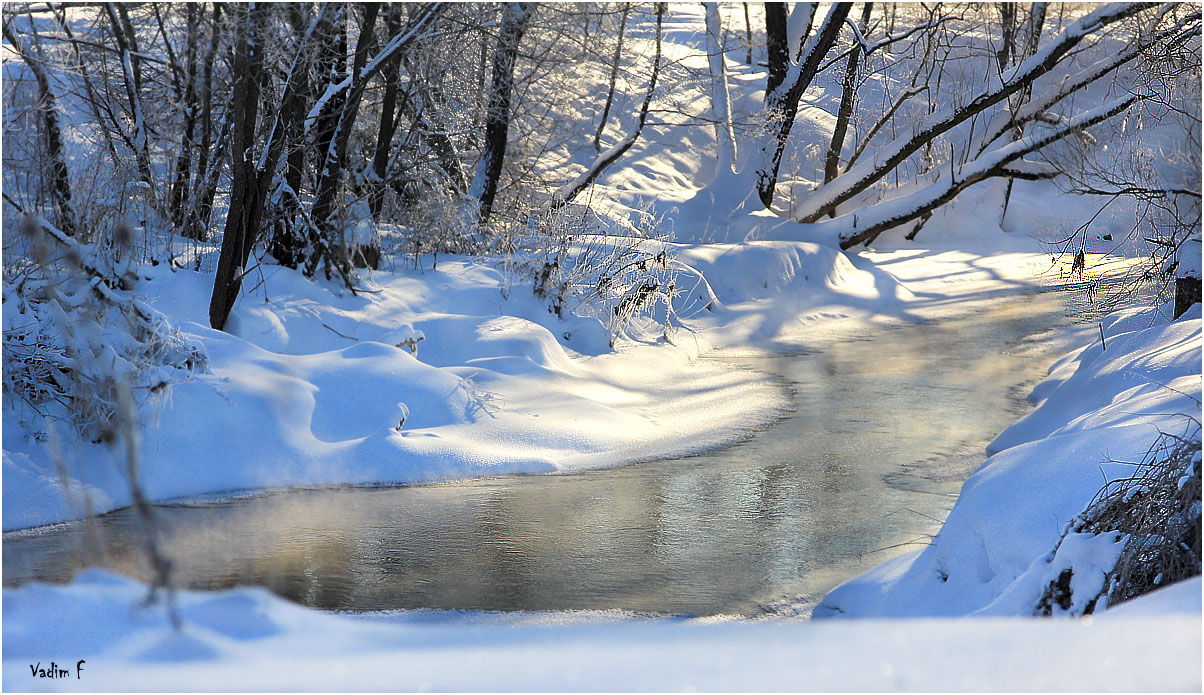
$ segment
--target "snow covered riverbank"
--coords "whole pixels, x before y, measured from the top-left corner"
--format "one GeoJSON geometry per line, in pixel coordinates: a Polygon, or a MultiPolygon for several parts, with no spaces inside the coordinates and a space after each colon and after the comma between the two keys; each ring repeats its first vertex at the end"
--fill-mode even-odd
{"type": "Polygon", "coordinates": [[[1038,407],[999,435],[987,449],[992,455],[966,483],[943,528],[927,547],[908,553],[850,580],[827,595],[815,612],[816,617],[912,617],[1033,614],[1044,590],[1066,570],[1071,570],[1074,596],[1066,607],[1079,611],[1104,588],[1105,575],[1115,563],[1123,537],[1074,537],[1059,549],[1059,542],[1072,519],[1082,514],[1106,482],[1131,476],[1164,432],[1196,442],[1198,462],[1201,391],[1201,313],[1198,305],[1174,323],[1151,309],[1113,313],[1102,322],[1098,338],[1059,359],[1029,397],[1038,407]]]}
{"type": "MultiPolygon", "coordinates": [[[[31,585],[5,591],[4,686],[10,689],[166,689],[186,682],[199,689],[508,690],[550,689],[865,690],[1188,690],[1200,687],[1200,585],[1197,579],[1082,620],[974,618],[833,622],[649,619],[622,613],[590,612],[496,614],[420,611],[372,616],[331,615],[301,608],[257,589],[180,593],[183,632],[172,632],[164,605],[144,606],[146,586],[91,569],[66,586],[31,585]],[[81,678],[43,679],[25,675],[27,668],[54,662],[71,674],[80,659],[85,661],[81,678]],[[1167,639],[1152,641],[1146,636],[1155,631],[1167,639]],[[461,668],[468,659],[479,668],[461,668]]],[[[1062,528],[1029,507],[1055,505],[1064,519],[1078,512],[1096,488],[1096,465],[1077,466],[1059,441],[1089,427],[1118,427],[1139,441],[1167,408],[1181,408],[1198,390],[1199,319],[1190,317],[1170,325],[1148,313],[1131,313],[1104,321],[1108,350],[1087,345],[1061,360],[1037,391],[1044,405],[1001,436],[1037,439],[1009,446],[983,468],[1050,472],[1067,495],[1034,491],[1027,478],[992,475],[998,484],[972,481],[945,533],[956,539],[985,522],[1012,535],[995,538],[1016,571],[1045,574],[1040,556],[1051,548],[1062,528]],[[1073,384],[1097,381],[1109,387],[1084,401],[1073,384]],[[1126,419],[1139,402],[1148,412],[1144,419],[1126,419]],[[1004,515],[1019,505],[1026,525],[1004,515]],[[1051,452],[1062,452],[1054,470],[1045,471],[1051,452]],[[1151,386],[1152,380],[1168,384],[1189,396],[1151,386]],[[1000,466],[1006,455],[1022,461],[1000,466]],[[1083,418],[1084,406],[1099,412],[1083,418]],[[1040,456],[1022,456],[1030,447],[1040,456]]],[[[732,288],[715,282],[715,295],[739,298],[715,305],[729,327],[695,334],[716,344],[784,346],[822,329],[900,319],[883,312],[872,316],[836,292],[818,295],[810,321],[768,321],[788,311],[806,314],[796,303],[763,301],[755,282],[732,288]]],[[[874,255],[916,278],[907,308],[925,317],[946,314],[953,292],[988,295],[1009,290],[982,267],[990,262],[953,252],[931,254],[925,269],[909,265],[906,251],[874,255]],[[944,272],[934,272],[932,258],[941,259],[944,272]],[[949,289],[939,298],[932,289],[943,284],[949,289]]],[[[876,579],[899,565],[892,563],[845,587],[886,588],[895,611],[912,601],[915,615],[962,615],[970,611],[939,613],[932,606],[958,606],[1000,591],[1006,581],[981,584],[979,556],[965,547],[936,544],[926,553],[952,547],[959,557],[944,594],[928,596],[932,581],[917,590],[906,582],[876,579]]],[[[679,359],[683,375],[702,368],[683,348],[665,344],[621,350],[609,359],[679,359]]],[[[338,323],[338,303],[317,318],[347,335],[371,321],[338,323]]],[[[686,253],[715,256],[712,265],[740,260],[739,254],[700,247],[686,253]]],[[[800,262],[789,247],[770,256],[786,268],[800,262]]],[[[247,345],[243,351],[281,361],[289,356],[247,345]]],[[[436,337],[440,318],[414,328],[436,337]]],[[[1007,604],[996,615],[1024,614],[1024,606],[1007,604]]],[[[753,247],[756,267],[767,267],[764,248],[753,247]]],[[[720,387],[729,391],[763,388],[755,382],[720,387]]],[[[284,336],[306,335],[282,320],[284,336]]],[[[838,590],[817,612],[824,613],[842,596],[838,590]]],[[[274,308],[293,322],[304,312],[274,308]]],[[[588,365],[598,357],[577,356],[569,361],[588,365]]],[[[995,261],[1000,269],[1015,266],[1015,258],[995,261]]],[[[347,348],[327,350],[347,361],[347,348]]],[[[1090,441],[1110,441],[1095,428],[1090,441]]],[[[419,356],[438,343],[421,342],[419,356]]],[[[408,295],[430,291],[410,285],[408,295]]],[[[790,276],[779,268],[766,277],[790,276]]]]}
{"type": "Polygon", "coordinates": [[[215,593],[181,592],[179,603],[184,630],[174,633],[161,606],[144,607],[145,586],[93,569],[66,587],[35,585],[5,592],[3,687],[7,690],[195,690],[492,691],[755,691],[864,690],[972,691],[977,690],[1171,691],[1200,689],[1200,580],[1176,586],[1086,620],[1000,619],[830,622],[649,620],[622,614],[535,613],[515,615],[421,611],[381,617],[332,615],[301,608],[254,588],[215,593]],[[51,661],[68,672],[59,680],[30,676],[30,666],[48,668],[51,661]]]}
{"type": "MultiPolygon", "coordinates": [[[[621,339],[613,351],[604,325],[596,318],[556,314],[527,287],[511,286],[503,270],[466,259],[443,259],[437,267],[376,273],[357,297],[282,267],[266,266],[260,286],[234,309],[230,334],[208,329],[203,312],[209,276],[160,266],[141,269],[147,300],[208,354],[209,371],[174,386],[154,410],[140,447],[141,484],[150,500],[294,486],[416,483],[466,477],[568,471],[692,453],[732,442],[776,419],[789,402],[779,386],[754,373],[694,358],[702,351],[719,346],[775,350],[795,349],[818,331],[848,331],[890,321],[928,319],[969,308],[968,301],[1039,288],[1049,259],[1038,254],[1012,253],[986,257],[952,251],[896,252],[860,260],[814,243],[780,242],[673,246],[682,292],[674,301],[672,331],[621,339]]],[[[45,437],[30,437],[24,423],[38,420],[11,400],[4,427],[4,528],[9,531],[128,506],[131,497],[123,466],[108,445],[82,443],[63,450],[68,498],[45,437]]]]}

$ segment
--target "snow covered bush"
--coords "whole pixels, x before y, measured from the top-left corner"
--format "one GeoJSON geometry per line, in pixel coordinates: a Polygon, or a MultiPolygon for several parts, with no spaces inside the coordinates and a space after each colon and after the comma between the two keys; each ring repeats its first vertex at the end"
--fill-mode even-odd
{"type": "Polygon", "coordinates": [[[549,310],[559,316],[570,314],[598,319],[609,331],[612,344],[616,338],[645,336],[670,331],[673,314],[671,301],[676,292],[676,271],[665,231],[659,220],[647,211],[636,212],[637,222],[584,205],[568,205],[550,211],[530,223],[515,240],[517,267],[533,276],[535,295],[549,302],[549,310]]]}
{"type": "Polygon", "coordinates": [[[1201,573],[1201,431],[1199,422],[1192,420],[1185,434],[1164,433],[1160,436],[1130,477],[1112,481],[1102,489],[1085,512],[1071,523],[1055,554],[1060,554],[1063,547],[1085,537],[1116,536],[1117,552],[1103,581],[1091,591],[1076,590],[1074,573],[1082,567],[1066,566],[1049,585],[1038,602],[1037,613],[1049,615],[1053,612],[1089,613],[1094,610],[1123,602],[1201,573]]]}
{"type": "Polygon", "coordinates": [[[139,403],[164,395],[171,385],[206,367],[206,357],[199,347],[186,340],[164,317],[133,294],[139,278],[131,266],[130,231],[124,227],[116,228],[112,245],[81,244],[38,217],[23,220],[19,242],[5,249],[3,288],[3,391],[9,405],[35,436],[46,434],[46,420],[67,422],[84,440],[112,442],[119,403],[118,390],[120,383],[130,387],[139,403]]]}

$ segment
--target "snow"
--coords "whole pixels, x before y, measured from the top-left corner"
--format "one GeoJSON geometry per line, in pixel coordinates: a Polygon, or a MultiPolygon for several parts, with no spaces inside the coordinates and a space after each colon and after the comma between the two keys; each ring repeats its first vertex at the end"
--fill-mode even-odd
{"type": "MultiPolygon", "coordinates": [[[[260,690],[649,691],[694,690],[721,691],[842,691],[1199,690],[1200,683],[1201,616],[1168,608],[1167,592],[1157,593],[1095,618],[1047,620],[999,619],[829,622],[651,619],[620,613],[544,613],[503,615],[473,612],[417,611],[362,617],[308,611],[259,589],[180,593],[177,600],[184,629],[174,632],[162,605],[144,606],[145,587],[104,571],[87,570],[68,586],[34,584],[5,592],[3,687],[7,690],[178,690],[260,690]],[[64,679],[33,679],[28,668],[53,662],[69,672],[64,679]]],[[[1166,590],[1198,597],[1200,582],[1195,580],[1166,590]]]]}

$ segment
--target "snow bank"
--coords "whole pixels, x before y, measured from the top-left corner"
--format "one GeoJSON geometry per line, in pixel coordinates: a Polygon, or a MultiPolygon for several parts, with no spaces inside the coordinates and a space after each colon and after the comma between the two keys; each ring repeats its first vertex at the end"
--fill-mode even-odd
{"type": "MultiPolygon", "coordinates": [[[[365,619],[304,609],[258,589],[179,593],[178,603],[183,629],[173,632],[162,604],[146,606],[144,585],[98,570],[86,570],[67,586],[36,584],[4,591],[3,687],[7,690],[163,691],[180,689],[256,691],[271,690],[632,691],[908,690],[937,691],[1010,690],[1141,691],[1199,690],[1200,615],[1162,614],[1161,594],[1135,600],[1128,611],[1080,620],[985,619],[819,623],[777,621],[647,620],[620,614],[494,614],[418,611],[365,619]],[[30,668],[48,668],[52,662],[68,674],[59,680],[32,676],[30,668]]],[[[1199,593],[1199,580],[1170,590],[1199,593]]]]}
{"type": "Polygon", "coordinates": [[[995,454],[964,484],[960,497],[940,532],[928,547],[899,557],[842,584],[827,595],[814,613],[815,617],[900,617],[1032,614],[1042,590],[1066,567],[1075,567],[1075,589],[1091,589],[1083,583],[1101,583],[1120,546],[1115,536],[1071,537],[1053,554],[1069,521],[1084,510],[1105,482],[1130,475],[1161,431],[1183,433],[1200,414],[1201,320],[1192,317],[1165,324],[1155,312],[1134,310],[1110,315],[1103,323],[1104,336],[1055,362],[1048,377],[1034,388],[1031,398],[1040,405],[997,437],[988,449],[995,454]]]}
{"type": "MultiPolygon", "coordinates": [[[[173,388],[142,435],[140,478],[151,500],[295,486],[410,483],[502,474],[562,472],[690,453],[727,444],[776,419],[788,404],[786,391],[760,374],[693,357],[715,344],[776,335],[768,326],[785,324],[805,306],[857,304],[862,315],[891,310],[906,293],[888,274],[857,269],[840,251],[799,242],[764,242],[747,245],[678,247],[678,275],[694,287],[675,298],[678,322],[666,337],[622,341],[612,350],[608,332],[598,319],[555,313],[531,292],[529,280],[470,259],[441,259],[437,270],[378,272],[358,295],[278,266],[261,266],[232,314],[225,334],[206,327],[209,275],[159,266],[142,268],[147,299],[209,354],[209,371],[173,388]]],[[[71,478],[67,497],[46,446],[27,437],[15,418],[4,418],[4,528],[8,530],[50,523],[130,504],[124,470],[106,446],[85,443],[66,450],[64,460],[71,478]]]]}

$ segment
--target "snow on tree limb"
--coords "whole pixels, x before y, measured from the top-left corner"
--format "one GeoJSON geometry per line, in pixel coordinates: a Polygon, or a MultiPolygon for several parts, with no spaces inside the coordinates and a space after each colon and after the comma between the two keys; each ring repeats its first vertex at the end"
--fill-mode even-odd
{"type": "Polygon", "coordinates": [[[355,86],[362,88],[373,75],[382,68],[388,59],[415,39],[420,31],[443,12],[443,3],[435,2],[424,7],[411,22],[406,32],[393,37],[356,75],[349,75],[339,82],[329,84],[307,115],[304,122],[306,134],[310,131],[328,102],[336,95],[355,86]]]}
{"type": "Polygon", "coordinates": [[[880,179],[933,139],[1009,97],[1052,69],[1085,38],[1104,27],[1134,15],[1150,6],[1142,3],[1114,3],[1097,9],[1068,26],[1064,31],[1029,58],[1004,73],[1001,82],[981,92],[962,107],[937,111],[921,121],[913,134],[898,139],[879,148],[874,159],[860,163],[828,183],[817,188],[796,203],[795,216],[800,221],[813,223],[880,179]]]}
{"type": "MultiPolygon", "coordinates": [[[[1043,114],[1058,103],[1134,59],[1145,49],[1161,40],[1174,35],[1193,22],[1199,23],[1201,13],[1197,11],[1183,18],[1172,28],[1147,36],[1141,40],[1130,43],[1117,53],[1103,58],[1076,73],[1064,77],[1061,82],[1046,89],[1018,109],[1010,117],[994,121],[982,139],[978,152],[983,152],[1010,128],[1042,118],[1043,114]]],[[[1161,19],[1172,6],[1166,6],[1154,21],[1161,19]]]]}
{"type": "Polygon", "coordinates": [[[761,202],[768,208],[772,202],[781,160],[797,111],[798,105],[803,93],[817,74],[820,62],[834,44],[853,3],[837,3],[830,8],[819,30],[808,42],[800,61],[790,66],[784,80],[766,95],[768,121],[767,132],[762,137],[757,160],[755,185],[761,202]]]}
{"type": "Polygon", "coordinates": [[[1075,132],[1099,123],[1123,111],[1139,99],[1140,95],[1130,95],[1083,113],[1048,131],[1033,134],[980,156],[956,169],[950,178],[938,181],[912,193],[860,209],[833,219],[815,224],[816,228],[839,239],[841,248],[847,249],[860,243],[868,243],[884,231],[919,217],[950,201],[965,188],[989,178],[999,176],[1044,176],[1048,171],[1034,162],[1008,166],[1025,156],[1075,132]]]}

